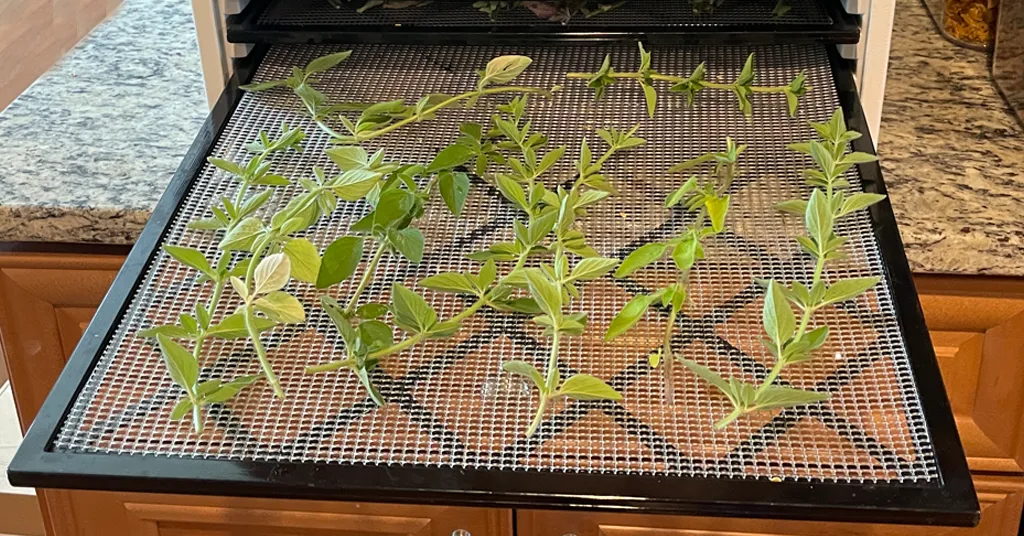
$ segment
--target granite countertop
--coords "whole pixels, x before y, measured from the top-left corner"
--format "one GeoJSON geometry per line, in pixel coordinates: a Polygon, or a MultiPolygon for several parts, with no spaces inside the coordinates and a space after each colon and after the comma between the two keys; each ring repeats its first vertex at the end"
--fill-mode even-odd
{"type": "MultiPolygon", "coordinates": [[[[125,0],[125,5],[0,115],[0,158],[8,167],[0,177],[0,241],[36,241],[122,244],[134,241],[208,112],[189,0],[172,0],[155,4],[141,0],[125,0]]],[[[879,150],[887,183],[912,269],[916,272],[1023,276],[1024,270],[1024,134],[991,83],[985,54],[953,46],[939,35],[919,0],[898,0],[879,150]]]]}
{"type": "Polygon", "coordinates": [[[134,242],[207,115],[208,109],[190,2],[186,0],[126,0],[120,8],[0,114],[0,161],[5,165],[0,177],[0,241],[31,241],[124,244],[134,242]]]}
{"type": "Polygon", "coordinates": [[[886,182],[912,270],[918,273],[974,274],[1024,276],[1024,134],[990,79],[987,54],[955,46],[940,36],[920,0],[897,0],[896,17],[878,150],[886,182]]]}

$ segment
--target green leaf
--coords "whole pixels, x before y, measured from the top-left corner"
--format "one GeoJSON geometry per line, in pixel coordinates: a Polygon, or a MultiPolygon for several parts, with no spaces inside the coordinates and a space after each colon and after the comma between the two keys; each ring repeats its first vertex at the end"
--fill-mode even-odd
{"type": "Polygon", "coordinates": [[[505,371],[522,376],[530,380],[544,393],[545,387],[545,383],[543,377],[534,365],[525,362],[520,360],[515,360],[502,363],[502,367],[505,371]]]}
{"type": "Polygon", "coordinates": [[[833,229],[833,215],[827,199],[824,193],[818,189],[814,189],[809,200],[805,215],[805,224],[809,234],[819,246],[826,244],[831,236],[833,229]]]}
{"type": "Polygon", "coordinates": [[[651,368],[658,368],[661,362],[662,356],[662,351],[663,350],[659,349],[648,355],[648,362],[651,368]]]}
{"type": "Polygon", "coordinates": [[[617,279],[627,276],[640,269],[660,259],[666,252],[668,245],[660,243],[649,243],[635,250],[627,256],[619,266],[614,275],[617,279]]]}
{"type": "Polygon", "coordinates": [[[753,405],[754,409],[763,410],[796,406],[820,402],[829,398],[829,394],[772,385],[757,395],[753,401],[753,405]]]}
{"type": "Polygon", "coordinates": [[[828,326],[821,326],[805,333],[803,339],[808,345],[808,351],[812,351],[823,346],[829,334],[829,330],[828,326]]]}
{"type": "Polygon", "coordinates": [[[158,343],[169,374],[176,383],[191,394],[199,377],[199,368],[195,357],[183,347],[163,334],[157,334],[158,343]]]}
{"type": "Polygon", "coordinates": [[[367,320],[360,323],[358,327],[359,337],[365,347],[371,352],[391,346],[394,342],[392,328],[383,322],[376,320],[367,320]]]}
{"type": "Polygon", "coordinates": [[[711,198],[707,199],[705,206],[711,221],[713,230],[718,233],[723,231],[725,224],[725,219],[729,208],[730,198],[728,194],[720,198],[711,198]]]}
{"type": "Polygon", "coordinates": [[[648,113],[650,117],[654,118],[657,102],[657,92],[654,87],[645,83],[641,82],[641,86],[643,90],[648,113]]]}
{"type": "Polygon", "coordinates": [[[282,289],[287,283],[290,276],[290,260],[284,253],[277,253],[264,257],[256,267],[254,273],[254,295],[260,295],[282,289]]]}
{"type": "Polygon", "coordinates": [[[429,332],[432,327],[437,323],[437,313],[423,298],[411,290],[395,282],[392,287],[392,298],[395,323],[407,331],[416,334],[429,332]]]}
{"type": "Polygon", "coordinates": [[[363,238],[349,236],[340,238],[331,243],[325,250],[316,279],[316,287],[322,289],[344,281],[353,275],[360,262],[363,254],[363,238]]]}
{"type": "Polygon", "coordinates": [[[356,201],[366,196],[380,180],[381,173],[364,169],[352,169],[342,173],[338,178],[332,179],[330,190],[341,199],[348,201],[356,201]]]}
{"type": "Polygon", "coordinates": [[[327,55],[317,58],[308,63],[304,71],[307,77],[311,74],[327,71],[346,59],[351,55],[352,51],[350,50],[327,55]]]}
{"type": "Polygon", "coordinates": [[[743,67],[735,83],[739,86],[746,86],[751,84],[754,80],[755,75],[753,67],[754,57],[754,53],[751,53],[747,58],[743,67]]]}
{"type": "Polygon", "coordinates": [[[775,206],[776,209],[782,212],[793,214],[801,215],[801,216],[805,215],[808,202],[804,200],[790,200],[777,203],[775,206]]]}
{"type": "Polygon", "coordinates": [[[388,230],[388,241],[398,252],[409,260],[414,263],[418,263],[422,261],[424,248],[424,237],[421,231],[415,227],[409,227],[398,231],[392,229],[388,230]]]}
{"type": "Polygon", "coordinates": [[[775,344],[777,348],[782,348],[785,342],[793,336],[796,326],[795,316],[785,296],[780,284],[773,280],[769,282],[763,309],[763,322],[765,330],[769,337],[775,344]]]}
{"type": "Polygon", "coordinates": [[[610,341],[632,328],[643,316],[653,301],[652,296],[641,294],[633,297],[615,316],[610,324],[604,337],[606,341],[610,341]]]}
{"type": "Polygon", "coordinates": [[[257,92],[262,91],[276,87],[279,87],[287,85],[287,80],[283,79],[279,80],[273,80],[264,82],[247,84],[238,87],[245,91],[257,92]]]}
{"type": "Polygon", "coordinates": [[[840,215],[846,215],[853,212],[864,209],[885,199],[885,195],[870,193],[855,193],[845,199],[839,212],[840,215]]]}
{"type": "Polygon", "coordinates": [[[703,249],[698,239],[691,234],[686,236],[676,244],[672,252],[672,258],[677,268],[681,272],[688,272],[699,259],[703,257],[703,249]]]}
{"type": "Polygon", "coordinates": [[[696,176],[691,176],[683,185],[672,193],[666,200],[666,208],[670,208],[680,203],[687,194],[696,190],[698,185],[696,176]]]}
{"type": "Polygon", "coordinates": [[[170,338],[190,338],[189,333],[181,327],[176,325],[162,325],[137,332],[135,336],[145,338],[156,338],[157,334],[166,336],[170,338]]]}
{"type": "Polygon", "coordinates": [[[522,187],[511,178],[505,175],[499,175],[496,180],[496,185],[504,197],[517,205],[517,207],[523,210],[527,210],[529,206],[526,195],[522,187]]]}
{"type": "Polygon", "coordinates": [[[497,274],[496,263],[490,259],[485,262],[477,276],[477,284],[482,290],[487,288],[496,280],[497,274]]]}
{"type": "Polygon", "coordinates": [[[555,319],[561,319],[562,297],[562,292],[558,285],[547,277],[541,269],[535,268],[528,268],[524,272],[531,295],[543,312],[555,319]]]}
{"type": "Polygon", "coordinates": [[[444,292],[457,293],[461,293],[477,295],[479,291],[474,283],[469,276],[459,273],[451,272],[447,272],[428,277],[420,281],[419,285],[429,289],[444,292]]]}
{"type": "Polygon", "coordinates": [[[230,251],[249,250],[252,246],[257,238],[263,231],[263,223],[258,219],[254,217],[248,217],[237,223],[233,229],[226,233],[219,245],[219,248],[225,251],[230,251]]]}
{"type": "Polygon", "coordinates": [[[825,293],[823,298],[822,305],[845,301],[854,298],[869,289],[875,286],[880,281],[880,277],[863,277],[837,281],[830,286],[825,293]]]}
{"type": "Polygon", "coordinates": [[[729,383],[721,376],[710,369],[693,361],[685,359],[677,356],[677,360],[697,375],[718,389],[724,394],[732,398],[732,391],[729,383]]]}
{"type": "Polygon", "coordinates": [[[565,381],[555,394],[583,401],[598,400],[622,400],[622,395],[615,390],[601,379],[588,374],[577,374],[565,380],[565,381]]]}
{"type": "Polygon", "coordinates": [[[585,280],[591,280],[599,278],[612,271],[618,264],[620,260],[612,258],[593,257],[583,259],[577,263],[570,274],[569,281],[585,280]]]}
{"type": "Polygon", "coordinates": [[[246,173],[245,169],[241,166],[234,162],[214,157],[208,157],[207,159],[209,163],[220,169],[238,177],[244,177],[246,173]]]}
{"type": "Polygon", "coordinates": [[[310,283],[316,283],[320,268],[321,260],[317,248],[308,240],[304,238],[293,238],[286,242],[283,249],[284,254],[289,258],[291,265],[291,276],[298,280],[310,283]]]}
{"type": "Polygon", "coordinates": [[[857,164],[874,162],[878,160],[877,156],[872,154],[861,152],[852,152],[843,156],[840,161],[845,164],[857,164]]]}
{"type": "Polygon", "coordinates": [[[444,170],[449,170],[457,166],[463,165],[471,159],[475,154],[473,150],[465,145],[455,144],[447,147],[439,152],[427,167],[426,172],[432,174],[444,170]]]}
{"type": "Polygon", "coordinates": [[[305,321],[305,312],[301,303],[293,296],[283,291],[276,291],[256,300],[253,304],[255,308],[264,313],[270,319],[280,323],[299,323],[305,321]]]}
{"type": "MultiPolygon", "coordinates": [[[[210,327],[206,332],[207,336],[225,339],[232,339],[245,338],[249,336],[245,322],[245,318],[243,313],[237,312],[223,318],[220,322],[210,327]]],[[[255,317],[254,324],[258,332],[263,332],[275,327],[277,323],[271,320],[255,317]]]]}
{"type": "Polygon", "coordinates": [[[528,57],[517,55],[507,55],[492,59],[487,65],[478,84],[478,89],[482,89],[491,84],[505,84],[512,81],[528,67],[533,61],[528,57]]]}
{"type": "Polygon", "coordinates": [[[559,215],[556,211],[552,210],[532,219],[529,224],[526,235],[526,245],[533,246],[539,244],[552,230],[554,227],[559,215]]]}
{"type": "Polygon", "coordinates": [[[355,312],[359,318],[368,319],[376,319],[381,317],[388,313],[389,309],[386,305],[379,303],[372,303],[372,302],[358,306],[355,312]]]}
{"type": "Polygon", "coordinates": [[[181,263],[203,273],[208,275],[212,278],[216,278],[217,274],[212,268],[202,252],[193,248],[169,245],[164,245],[163,248],[168,254],[181,263]]]}
{"type": "Polygon", "coordinates": [[[328,149],[323,152],[343,171],[347,171],[353,169],[359,169],[367,167],[369,163],[369,158],[366,151],[361,146],[341,146],[328,149]]]}
{"type": "Polygon", "coordinates": [[[470,180],[467,173],[457,172],[455,173],[446,173],[441,175],[439,181],[439,187],[441,195],[447,207],[454,216],[459,217],[464,205],[470,189],[470,180]]]}
{"type": "Polygon", "coordinates": [[[189,398],[186,397],[179,400],[172,409],[170,415],[170,419],[175,421],[180,420],[190,413],[193,408],[193,404],[189,398]]]}
{"type": "Polygon", "coordinates": [[[232,276],[230,279],[230,282],[233,288],[236,292],[243,300],[247,300],[249,296],[249,290],[243,280],[236,276],[232,276]]]}
{"type": "Polygon", "coordinates": [[[694,168],[710,161],[714,160],[714,155],[709,153],[683,162],[670,167],[667,171],[670,173],[679,173],[694,168]]]}
{"type": "Polygon", "coordinates": [[[415,205],[415,195],[408,191],[403,189],[392,188],[385,191],[381,194],[373,214],[373,226],[389,227],[401,222],[406,218],[415,205]]]}
{"type": "Polygon", "coordinates": [[[537,168],[536,173],[539,175],[545,172],[550,168],[566,153],[566,146],[561,146],[556,149],[549,152],[542,158],[537,168]]]}

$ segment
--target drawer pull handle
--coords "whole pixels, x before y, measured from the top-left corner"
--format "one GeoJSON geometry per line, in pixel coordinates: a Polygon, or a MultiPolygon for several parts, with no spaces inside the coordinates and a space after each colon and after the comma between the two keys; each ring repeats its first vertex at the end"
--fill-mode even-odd
{"type": "Polygon", "coordinates": [[[451,534],[451,536],[472,536],[470,532],[464,529],[455,529],[451,534]]]}

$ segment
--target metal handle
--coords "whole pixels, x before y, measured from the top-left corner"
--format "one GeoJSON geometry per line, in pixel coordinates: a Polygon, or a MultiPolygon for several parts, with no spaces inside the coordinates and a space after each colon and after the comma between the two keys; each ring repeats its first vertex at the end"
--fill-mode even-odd
{"type": "Polygon", "coordinates": [[[472,536],[470,532],[464,529],[457,529],[452,532],[451,536],[472,536]]]}

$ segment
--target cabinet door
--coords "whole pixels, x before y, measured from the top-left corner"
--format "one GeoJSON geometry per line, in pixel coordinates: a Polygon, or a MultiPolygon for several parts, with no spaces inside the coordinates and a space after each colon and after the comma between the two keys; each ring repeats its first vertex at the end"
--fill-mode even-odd
{"type": "Polygon", "coordinates": [[[77,496],[74,508],[82,536],[107,536],[114,534],[129,536],[450,536],[512,536],[512,511],[505,509],[304,501],[91,492],[82,492],[77,496]]]}
{"type": "Polygon", "coordinates": [[[1021,509],[1024,504],[1024,484],[1019,477],[980,476],[974,479],[982,509],[981,523],[975,528],[960,528],[844,523],[835,523],[672,516],[519,510],[516,515],[517,536],[796,536],[1016,536],[1021,509]]]}
{"type": "MultiPolygon", "coordinates": [[[[125,258],[122,254],[7,253],[0,253],[0,342],[22,430],[27,430],[111,284],[125,258]]],[[[73,519],[67,516],[67,506],[75,492],[56,490],[36,490],[48,535],[74,534],[73,519]]]]}
{"type": "Polygon", "coordinates": [[[1024,280],[1003,278],[916,276],[915,281],[961,439],[972,471],[1024,474],[1024,383],[1024,280]]]}

